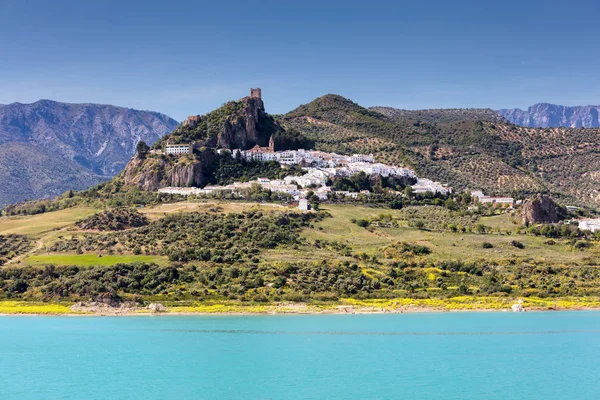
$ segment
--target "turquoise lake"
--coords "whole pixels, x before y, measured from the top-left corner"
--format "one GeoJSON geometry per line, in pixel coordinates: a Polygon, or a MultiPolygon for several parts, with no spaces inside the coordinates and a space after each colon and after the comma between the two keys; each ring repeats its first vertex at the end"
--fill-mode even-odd
{"type": "Polygon", "coordinates": [[[348,399],[600,399],[600,311],[571,312],[485,313],[425,313],[390,315],[240,316],[87,317],[0,317],[0,399],[348,399]]]}

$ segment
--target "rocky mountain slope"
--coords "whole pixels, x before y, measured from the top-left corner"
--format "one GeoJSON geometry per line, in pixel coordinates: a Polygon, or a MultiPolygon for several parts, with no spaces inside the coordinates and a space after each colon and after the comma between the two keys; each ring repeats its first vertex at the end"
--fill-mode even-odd
{"type": "Polygon", "coordinates": [[[136,186],[144,190],[154,190],[166,186],[203,186],[209,182],[216,161],[218,157],[214,150],[216,148],[232,149],[237,148],[247,149],[256,145],[267,146],[271,137],[283,131],[279,124],[265,112],[264,104],[260,98],[245,97],[237,101],[232,101],[205,115],[199,116],[194,124],[183,124],[154,144],[155,149],[161,148],[165,142],[178,143],[194,143],[194,154],[176,156],[161,154],[135,155],[124,170],[124,183],[129,186],[136,186]]]}
{"type": "Polygon", "coordinates": [[[530,106],[527,110],[517,109],[503,109],[496,111],[509,121],[517,125],[528,127],[539,127],[543,128],[554,127],[589,128],[600,127],[599,115],[600,111],[600,106],[573,106],[573,107],[544,103],[541,103],[530,106]]]}
{"type": "Polygon", "coordinates": [[[470,120],[475,120],[495,122],[508,122],[505,118],[497,112],[491,109],[478,109],[474,108],[466,109],[434,109],[412,110],[398,109],[390,107],[384,107],[379,106],[375,107],[370,107],[369,109],[380,113],[395,121],[408,120],[422,121],[432,123],[446,123],[470,120]]]}
{"type": "Polygon", "coordinates": [[[55,196],[69,189],[82,189],[109,178],[121,171],[134,153],[137,143],[141,140],[152,143],[178,126],[176,121],[162,114],[107,105],[87,104],[69,104],[46,100],[42,100],[35,103],[0,105],[0,182],[4,182],[0,189],[0,206],[22,200],[55,196]]]}

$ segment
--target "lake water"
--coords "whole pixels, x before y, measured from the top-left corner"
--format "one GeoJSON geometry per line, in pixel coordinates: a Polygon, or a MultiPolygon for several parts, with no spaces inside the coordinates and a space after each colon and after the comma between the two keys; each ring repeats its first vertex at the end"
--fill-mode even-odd
{"type": "Polygon", "coordinates": [[[481,313],[434,313],[387,315],[116,317],[0,317],[0,399],[146,399],[503,399],[600,399],[600,311],[577,312],[481,313]]]}

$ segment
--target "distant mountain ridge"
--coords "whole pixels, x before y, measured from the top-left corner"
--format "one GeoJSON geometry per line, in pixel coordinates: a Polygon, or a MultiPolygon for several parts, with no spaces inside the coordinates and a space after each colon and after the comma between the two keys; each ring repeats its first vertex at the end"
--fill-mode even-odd
{"type": "Polygon", "coordinates": [[[547,128],[551,127],[590,128],[600,127],[599,112],[600,114],[600,106],[595,106],[591,105],[585,106],[565,106],[546,103],[539,103],[531,106],[526,110],[516,108],[512,109],[501,109],[496,111],[513,124],[526,127],[534,127],[547,128]]]}
{"type": "Polygon", "coordinates": [[[23,200],[55,196],[69,189],[82,189],[110,178],[121,171],[134,153],[137,143],[141,140],[151,144],[175,128],[179,122],[163,114],[108,105],[63,103],[49,100],[41,100],[30,104],[14,103],[0,106],[0,181],[5,183],[0,187],[0,206],[23,200]]]}

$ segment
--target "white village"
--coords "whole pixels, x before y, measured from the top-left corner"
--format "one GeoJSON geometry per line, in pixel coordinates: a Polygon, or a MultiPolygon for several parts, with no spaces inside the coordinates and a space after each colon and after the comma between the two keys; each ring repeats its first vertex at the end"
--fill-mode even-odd
{"type": "MultiPolygon", "coordinates": [[[[240,158],[244,160],[265,162],[270,161],[278,162],[283,169],[293,165],[299,165],[306,174],[299,176],[291,175],[275,180],[261,178],[248,182],[237,182],[224,186],[209,185],[203,188],[189,187],[166,187],[158,190],[162,193],[185,195],[199,195],[208,194],[219,191],[228,191],[238,194],[256,184],[271,192],[288,194],[295,200],[305,199],[310,190],[321,200],[327,200],[332,193],[340,197],[358,198],[360,195],[369,196],[370,192],[365,190],[360,192],[335,191],[326,183],[334,177],[349,177],[356,173],[363,172],[369,176],[378,175],[385,177],[407,177],[416,179],[416,183],[412,185],[413,193],[429,193],[445,195],[451,193],[452,188],[425,178],[418,178],[413,170],[405,167],[392,166],[376,162],[372,154],[367,155],[363,154],[343,155],[312,150],[301,149],[297,150],[275,151],[272,137],[267,148],[258,146],[248,150],[234,149],[231,153],[232,158],[240,158]]],[[[191,153],[194,145],[166,144],[164,154],[178,155],[191,153]]],[[[229,150],[220,149],[221,154],[229,150]]]]}

